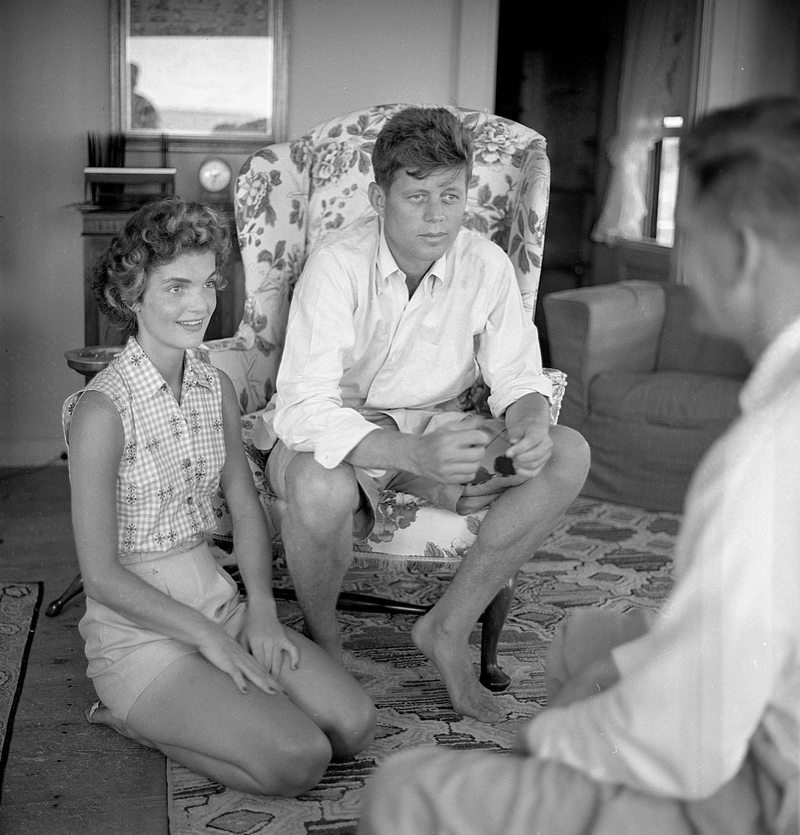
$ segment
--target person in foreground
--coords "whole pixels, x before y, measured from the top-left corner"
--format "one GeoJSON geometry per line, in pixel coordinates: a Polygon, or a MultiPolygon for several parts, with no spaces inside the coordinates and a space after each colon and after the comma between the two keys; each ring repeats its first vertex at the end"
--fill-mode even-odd
{"type": "Polygon", "coordinates": [[[431,611],[416,622],[411,635],[416,645],[439,670],[456,711],[488,723],[503,716],[496,698],[479,684],[470,657],[468,636],[488,603],[545,538],[582,487],[588,468],[588,448],[580,435],[566,427],[550,425],[551,382],[543,373],[536,329],[525,312],[511,262],[499,246],[462,227],[472,163],[472,135],[456,116],[445,108],[410,108],[393,115],[376,138],[372,159],[375,179],[368,191],[375,214],[328,238],[309,255],[292,303],[276,396],[264,447],[279,439],[268,458],[267,477],[283,504],[282,537],[308,634],[335,657],[343,657],[334,605],[352,557],[353,539],[369,535],[379,494],[384,487],[411,493],[466,515],[491,504],[476,541],[451,584],[431,611]],[[491,438],[505,431],[515,474],[472,485],[491,438]],[[457,398],[477,380],[479,369],[491,391],[489,405],[496,420],[484,422],[461,411],[457,398]]]}
{"type": "Polygon", "coordinates": [[[271,584],[270,537],[242,445],[238,404],[229,378],[189,353],[200,345],[225,279],[221,271],[230,248],[226,221],[206,206],[169,199],[145,206],[130,219],[95,268],[94,287],[100,309],[129,335],[128,343],[112,364],[64,404],[64,424],[70,452],[73,527],[88,607],[79,625],[98,701],[87,716],[226,786],[257,794],[296,796],[318,782],[332,757],[348,758],[371,742],[375,710],[368,696],[341,666],[310,640],[279,624],[271,584]],[[248,591],[245,604],[234,582],[216,563],[206,540],[216,526],[212,500],[220,486],[231,511],[239,568],[248,591]]]}
{"type": "Polygon", "coordinates": [[[702,302],[707,327],[739,342],[756,365],[741,394],[742,416],[710,450],[694,476],[675,553],[676,586],[664,607],[646,630],[641,617],[628,624],[593,612],[571,621],[553,643],[547,666],[549,707],[519,730],[517,749],[508,756],[425,748],[404,752],[380,767],[367,791],[358,835],[408,833],[504,833],[693,833],[797,835],[800,736],[800,468],[800,99],[767,99],[708,115],[681,142],[683,165],[677,222],[684,249],[686,276],[702,302]]]}

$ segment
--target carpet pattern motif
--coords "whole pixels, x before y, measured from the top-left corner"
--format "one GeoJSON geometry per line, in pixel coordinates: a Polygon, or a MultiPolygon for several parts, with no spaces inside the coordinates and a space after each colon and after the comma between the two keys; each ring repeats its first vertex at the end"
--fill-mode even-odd
{"type": "Polygon", "coordinates": [[[29,650],[37,620],[43,589],[41,582],[26,583],[0,583],[0,794],[1,798],[3,775],[8,755],[15,711],[21,694],[29,650]]]}
{"type": "MultiPolygon", "coordinates": [[[[502,753],[511,747],[517,726],[544,707],[543,655],[556,625],[574,607],[599,607],[623,612],[633,608],[657,609],[671,587],[671,557],[680,517],[676,514],[656,513],[582,498],[577,500],[545,543],[521,571],[515,600],[500,646],[501,665],[514,681],[501,699],[508,713],[504,721],[491,727],[454,713],[438,674],[412,644],[409,632],[415,616],[339,612],[349,667],[374,699],[379,715],[377,736],[373,744],[352,762],[331,765],[319,787],[297,799],[261,798],[228,790],[172,762],[168,767],[170,835],[317,835],[351,835],[355,829],[364,784],[375,767],[392,752],[424,744],[438,744],[460,749],[483,749],[502,753]]],[[[359,568],[348,574],[348,588],[355,591],[422,603],[435,603],[450,575],[412,568],[378,575],[373,569],[359,568]]],[[[279,603],[281,620],[296,628],[303,624],[295,604],[279,603]]],[[[479,657],[479,634],[477,629],[472,638],[476,663],[479,657]]],[[[288,580],[278,569],[275,583],[288,584],[288,580]]]]}

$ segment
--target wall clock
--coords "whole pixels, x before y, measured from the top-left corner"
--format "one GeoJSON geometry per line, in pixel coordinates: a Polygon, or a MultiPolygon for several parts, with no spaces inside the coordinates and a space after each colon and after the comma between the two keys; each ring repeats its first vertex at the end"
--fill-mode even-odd
{"type": "Polygon", "coordinates": [[[217,193],[226,189],[231,180],[231,168],[225,161],[219,158],[209,158],[203,162],[199,169],[198,176],[199,181],[204,190],[213,193],[217,193]]]}

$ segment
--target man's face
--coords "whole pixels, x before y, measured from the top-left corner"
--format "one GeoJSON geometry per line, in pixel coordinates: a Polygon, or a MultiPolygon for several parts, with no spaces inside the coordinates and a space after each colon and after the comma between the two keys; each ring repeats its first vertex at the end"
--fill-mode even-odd
{"type": "Polygon", "coordinates": [[[387,190],[373,184],[370,189],[370,197],[373,207],[383,219],[385,237],[398,266],[411,278],[421,277],[435,260],[441,257],[453,243],[461,227],[466,204],[467,188],[467,177],[465,168],[443,168],[422,179],[417,179],[400,170],[387,190]]]}

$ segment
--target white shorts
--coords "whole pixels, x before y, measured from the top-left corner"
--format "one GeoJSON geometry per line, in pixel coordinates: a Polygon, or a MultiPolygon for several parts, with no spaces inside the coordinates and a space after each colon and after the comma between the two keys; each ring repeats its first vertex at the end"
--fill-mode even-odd
{"type": "MultiPolygon", "coordinates": [[[[97,695],[114,716],[124,721],[140,694],[177,658],[198,651],[179,641],[142,627],[87,596],[87,609],[79,625],[88,661],[87,675],[92,679],[97,695]]],[[[119,558],[127,569],[172,598],[186,604],[222,626],[227,633],[236,637],[243,627],[246,604],[240,597],[236,583],[215,561],[206,541],[202,540],[199,544],[192,542],[177,546],[165,552],[128,554],[119,558]]]]}

